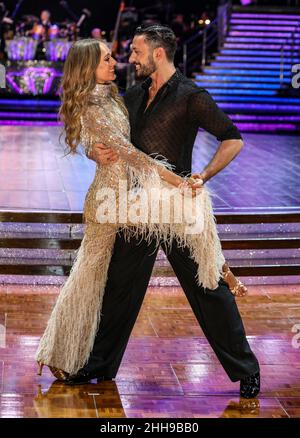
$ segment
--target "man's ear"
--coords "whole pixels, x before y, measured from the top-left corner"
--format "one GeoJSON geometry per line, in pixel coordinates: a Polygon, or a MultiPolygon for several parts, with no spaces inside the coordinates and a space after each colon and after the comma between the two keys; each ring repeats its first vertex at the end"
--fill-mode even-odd
{"type": "Polygon", "coordinates": [[[165,52],[163,48],[161,47],[159,47],[154,49],[154,55],[157,60],[161,60],[165,56],[165,52]]]}

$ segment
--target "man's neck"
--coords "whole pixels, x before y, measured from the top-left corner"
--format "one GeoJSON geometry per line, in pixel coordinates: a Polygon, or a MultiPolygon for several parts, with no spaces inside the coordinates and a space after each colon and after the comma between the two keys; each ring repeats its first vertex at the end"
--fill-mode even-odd
{"type": "Polygon", "coordinates": [[[158,70],[150,76],[152,80],[152,82],[151,87],[153,91],[156,91],[164,85],[173,75],[176,71],[175,65],[171,64],[169,65],[164,67],[158,70]]]}

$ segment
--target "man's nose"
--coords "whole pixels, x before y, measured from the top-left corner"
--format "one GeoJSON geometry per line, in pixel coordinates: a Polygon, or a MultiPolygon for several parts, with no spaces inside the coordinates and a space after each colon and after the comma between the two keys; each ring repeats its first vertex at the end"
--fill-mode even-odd
{"type": "Polygon", "coordinates": [[[135,55],[131,54],[128,61],[130,62],[128,63],[134,63],[134,56],[135,55]]]}

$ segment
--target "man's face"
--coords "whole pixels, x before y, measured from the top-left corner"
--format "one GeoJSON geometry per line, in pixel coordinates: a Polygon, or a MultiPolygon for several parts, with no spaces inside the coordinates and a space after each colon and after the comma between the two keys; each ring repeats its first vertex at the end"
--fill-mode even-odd
{"type": "Polygon", "coordinates": [[[140,78],[147,77],[154,73],[157,69],[153,56],[153,50],[149,44],[145,40],[143,35],[138,35],[140,36],[135,36],[132,42],[131,48],[132,52],[129,59],[129,62],[135,65],[136,69],[136,75],[140,78]]]}

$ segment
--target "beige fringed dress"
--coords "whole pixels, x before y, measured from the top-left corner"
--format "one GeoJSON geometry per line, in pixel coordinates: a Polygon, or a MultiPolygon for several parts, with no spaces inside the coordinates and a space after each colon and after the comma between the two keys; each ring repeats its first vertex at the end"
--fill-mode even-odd
{"type": "MultiPolygon", "coordinates": [[[[197,277],[198,283],[207,288],[215,289],[221,276],[224,261],[214,219],[210,197],[206,189],[202,188],[194,199],[202,214],[202,231],[198,232],[194,227],[192,233],[190,227],[198,224],[197,219],[191,222],[188,217],[179,223],[172,212],[167,222],[160,214],[155,220],[143,217],[137,219],[120,213],[119,207],[126,205],[128,209],[136,204],[137,197],[143,200],[144,204],[140,204],[138,210],[145,214],[154,189],[158,193],[175,191],[174,200],[183,196],[180,191],[161,179],[158,172],[161,166],[169,167],[165,161],[153,159],[136,148],[130,142],[130,127],[128,118],[113,97],[111,85],[97,84],[90,97],[88,107],[81,120],[82,125],[81,136],[82,144],[87,148],[95,142],[101,142],[119,151],[120,158],[115,164],[104,166],[97,166],[95,176],[86,196],[84,207],[85,233],[70,275],[61,290],[36,353],[36,360],[53,367],[62,369],[71,374],[76,373],[88,360],[100,320],[102,304],[110,261],[117,232],[121,227],[128,238],[137,232],[147,239],[170,241],[175,238],[180,244],[188,246],[192,257],[199,266],[197,277]],[[116,214],[105,216],[112,204],[116,205],[116,214]],[[120,183],[127,187],[128,199],[120,191],[120,183]],[[146,197],[138,195],[141,189],[146,197]],[[110,217],[105,223],[104,217],[110,217]]],[[[163,195],[159,203],[159,208],[166,204],[163,195]]],[[[193,206],[187,202],[187,211],[192,211],[193,206]]]]}

